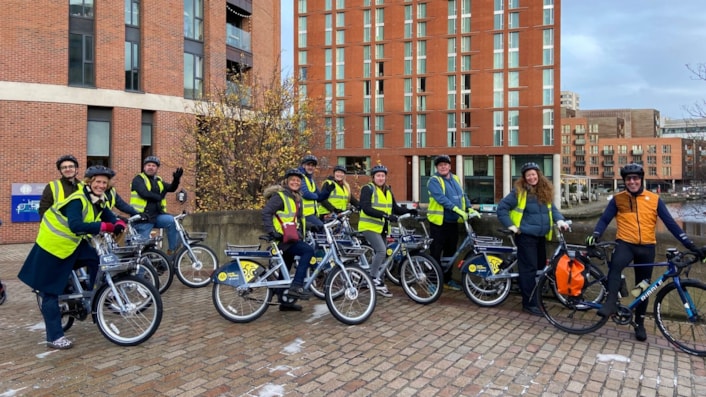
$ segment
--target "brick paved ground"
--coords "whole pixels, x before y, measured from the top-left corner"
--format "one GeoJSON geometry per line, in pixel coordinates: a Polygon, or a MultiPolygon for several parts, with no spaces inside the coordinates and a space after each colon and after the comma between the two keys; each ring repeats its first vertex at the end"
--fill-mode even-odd
{"type": "Polygon", "coordinates": [[[55,351],[45,347],[43,326],[33,294],[15,276],[30,245],[0,245],[0,276],[9,288],[9,299],[0,309],[1,356],[0,361],[0,396],[80,395],[249,396],[506,396],[699,396],[706,390],[705,360],[675,351],[651,325],[647,343],[635,342],[629,329],[610,324],[593,334],[580,337],[557,331],[543,319],[522,313],[517,295],[497,308],[476,308],[461,292],[445,291],[440,301],[425,307],[408,300],[400,288],[393,287],[394,298],[381,298],[371,319],[359,326],[344,326],[329,315],[324,302],[314,299],[306,303],[304,313],[281,313],[273,306],[263,317],[249,324],[233,324],[220,317],[211,303],[211,288],[187,289],[176,280],[164,296],[164,318],[158,331],[147,343],[131,348],[118,347],[104,339],[94,324],[87,322],[76,323],[67,335],[76,341],[73,350],[55,351]]]}

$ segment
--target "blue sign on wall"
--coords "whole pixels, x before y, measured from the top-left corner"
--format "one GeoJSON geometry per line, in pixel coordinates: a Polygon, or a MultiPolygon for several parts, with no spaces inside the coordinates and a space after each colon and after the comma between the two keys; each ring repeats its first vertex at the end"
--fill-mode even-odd
{"type": "Polygon", "coordinates": [[[38,210],[42,193],[47,183],[12,183],[11,210],[11,218],[12,222],[36,222],[40,221],[38,210]]]}

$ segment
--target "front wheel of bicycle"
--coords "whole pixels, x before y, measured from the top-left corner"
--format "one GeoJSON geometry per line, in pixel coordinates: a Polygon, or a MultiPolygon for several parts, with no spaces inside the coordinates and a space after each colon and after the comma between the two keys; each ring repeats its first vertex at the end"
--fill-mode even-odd
{"type": "Polygon", "coordinates": [[[374,285],[372,279],[366,271],[356,265],[349,265],[345,266],[336,266],[329,274],[325,284],[326,303],[330,311],[335,318],[344,324],[353,325],[361,324],[371,316],[375,308],[376,302],[376,294],[374,285]]]}
{"type": "Polygon", "coordinates": [[[422,253],[410,254],[411,260],[405,259],[400,268],[400,283],[404,291],[410,299],[421,304],[429,304],[438,300],[441,295],[443,288],[443,273],[439,264],[430,255],[422,253]]]}
{"type": "Polygon", "coordinates": [[[551,273],[546,273],[540,277],[536,287],[536,291],[554,290],[557,295],[537,293],[537,299],[539,308],[550,323],[559,329],[572,334],[586,334],[595,331],[600,328],[608,321],[609,317],[602,317],[597,315],[597,309],[600,308],[600,304],[594,302],[595,296],[572,296],[559,294],[554,287],[555,282],[551,273]]]}
{"type": "Polygon", "coordinates": [[[212,299],[216,309],[222,317],[232,322],[239,323],[245,323],[253,321],[263,315],[267,310],[273,295],[273,291],[266,287],[250,288],[246,286],[234,287],[226,284],[214,283],[212,293],[212,299]]]}
{"type": "Polygon", "coordinates": [[[199,288],[204,287],[209,284],[211,276],[218,266],[217,254],[208,246],[197,244],[191,244],[191,250],[193,253],[193,257],[187,248],[183,247],[177,254],[174,261],[177,276],[182,283],[191,288],[199,288]]]}
{"type": "Polygon", "coordinates": [[[96,322],[101,333],[110,341],[121,346],[133,346],[138,345],[149,339],[157,330],[161,322],[163,309],[161,297],[157,289],[142,278],[134,276],[125,276],[113,281],[114,289],[108,284],[104,284],[96,293],[94,307],[96,322]],[[118,296],[113,292],[117,291],[118,296]]]}
{"type": "Polygon", "coordinates": [[[174,276],[174,272],[169,259],[165,253],[156,249],[150,248],[142,252],[142,255],[148,258],[150,263],[156,271],[159,279],[159,290],[160,294],[164,294],[172,284],[174,276]]]}
{"type": "Polygon", "coordinates": [[[668,341],[681,350],[689,354],[700,356],[706,356],[706,285],[698,280],[682,279],[681,286],[682,298],[680,290],[674,282],[670,282],[661,289],[655,298],[654,307],[655,320],[658,328],[668,341]],[[691,310],[691,317],[687,314],[686,310],[691,310]]]}

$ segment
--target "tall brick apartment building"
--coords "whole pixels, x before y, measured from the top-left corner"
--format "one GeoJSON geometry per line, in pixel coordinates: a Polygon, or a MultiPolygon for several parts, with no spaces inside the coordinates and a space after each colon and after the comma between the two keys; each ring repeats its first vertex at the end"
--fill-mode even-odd
{"type": "Polygon", "coordinates": [[[325,138],[325,149],[319,154],[329,167],[338,164],[347,166],[350,172],[362,172],[381,162],[390,169],[389,180],[399,199],[428,201],[426,183],[433,170],[432,159],[438,154],[450,154],[455,172],[463,178],[465,188],[474,203],[495,203],[508,192],[523,163],[535,160],[558,186],[560,142],[560,0],[433,1],[423,0],[298,0],[296,10],[295,69],[303,81],[301,87],[308,96],[324,98],[326,107],[325,119],[330,131],[325,138]]]}
{"type": "MultiPolygon", "coordinates": [[[[198,0],[150,1],[128,0],[60,0],[32,3],[22,0],[4,0],[0,28],[0,148],[2,163],[0,178],[0,218],[4,223],[0,230],[0,243],[28,242],[35,238],[38,222],[13,221],[27,206],[13,205],[14,196],[29,193],[31,184],[42,184],[59,177],[54,163],[60,155],[71,153],[79,159],[81,175],[88,164],[105,164],[117,170],[116,186],[121,196],[128,198],[130,181],[141,169],[142,158],[154,153],[162,158],[161,174],[170,179],[172,170],[184,161],[178,157],[181,117],[187,117],[192,103],[213,88],[226,86],[228,70],[238,73],[256,72],[258,68],[269,74],[277,66],[280,50],[280,0],[198,0]]],[[[171,208],[177,211],[181,208],[169,194],[171,208]]],[[[188,189],[190,176],[188,169],[184,183],[188,189]]]]}

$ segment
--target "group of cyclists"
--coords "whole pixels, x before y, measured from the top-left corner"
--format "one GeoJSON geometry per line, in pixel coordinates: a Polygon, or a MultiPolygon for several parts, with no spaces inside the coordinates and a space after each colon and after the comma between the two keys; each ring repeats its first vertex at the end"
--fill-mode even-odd
{"type": "MultiPolygon", "coordinates": [[[[122,233],[126,225],[113,214],[113,207],[129,215],[142,214],[143,218],[136,228],[146,239],[154,227],[166,229],[169,244],[168,255],[176,251],[178,242],[173,216],[167,213],[165,196],[178,188],[184,169],[176,168],[170,184],[157,175],[161,162],[157,156],[149,156],[144,159],[141,172],[132,180],[129,204],[122,200],[110,183],[116,172],[106,166],[96,165],[87,168],[82,179],[78,179],[79,162],[73,155],[64,155],[55,164],[62,177],[47,184],[40,202],[41,223],[36,241],[17,277],[42,296],[42,313],[46,326],[47,346],[58,349],[70,349],[74,343],[63,335],[57,297],[62,293],[70,272],[77,266],[87,266],[93,284],[99,260],[85,236],[102,232],[122,233]]],[[[360,211],[358,229],[375,253],[369,270],[377,293],[387,297],[392,296],[385,283],[380,266],[385,259],[387,249],[386,238],[400,215],[417,213],[417,209],[409,209],[398,204],[387,181],[389,169],[380,163],[370,169],[370,182],[362,186],[356,200],[346,179],[346,168],[338,164],[319,188],[314,178],[319,159],[309,153],[301,159],[300,166],[285,171],[282,184],[269,187],[263,192],[267,201],[262,210],[263,229],[279,246],[290,269],[297,255],[301,263],[311,263],[315,249],[304,241],[305,230],[320,230],[326,217],[353,207],[360,211]],[[291,227],[296,229],[292,238],[291,227]]],[[[654,261],[656,240],[655,227],[659,218],[671,233],[687,248],[703,258],[706,252],[695,245],[673,219],[659,195],[644,189],[644,169],[638,164],[628,164],[621,169],[620,174],[625,184],[625,190],[613,196],[591,235],[586,238],[586,245],[596,244],[612,220],[616,218],[616,245],[608,275],[608,297],[598,315],[609,316],[616,313],[622,269],[631,262],[647,263],[654,261]]],[[[545,265],[547,240],[551,239],[553,226],[566,230],[569,226],[553,203],[553,187],[536,163],[530,162],[523,165],[511,192],[498,203],[497,215],[501,224],[515,233],[523,311],[533,315],[541,315],[534,295],[535,271],[545,265]]],[[[458,176],[452,173],[450,155],[440,155],[433,159],[435,171],[428,182],[429,202],[427,214],[432,242],[429,254],[438,261],[455,253],[459,238],[459,224],[476,214],[458,176]]],[[[288,291],[278,293],[280,311],[302,311],[296,300],[309,298],[309,292],[304,288],[307,266],[298,266],[288,291]]],[[[635,334],[637,340],[645,341],[644,315],[648,305],[645,300],[636,311],[635,334]]],[[[636,280],[650,280],[652,267],[635,267],[636,280]]],[[[443,278],[449,288],[457,289],[450,267],[443,278]]],[[[4,299],[4,289],[0,282],[0,299],[4,299]]]]}

